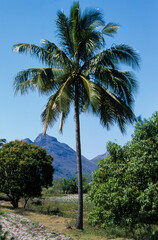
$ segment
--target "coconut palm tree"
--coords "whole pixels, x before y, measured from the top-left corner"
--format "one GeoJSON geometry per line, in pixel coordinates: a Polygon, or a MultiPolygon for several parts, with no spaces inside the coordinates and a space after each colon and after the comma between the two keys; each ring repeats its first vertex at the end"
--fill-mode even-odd
{"type": "Polygon", "coordinates": [[[104,35],[111,36],[116,33],[119,27],[117,24],[111,23],[105,24],[101,11],[88,9],[81,13],[78,1],[72,5],[69,18],[62,11],[58,11],[56,23],[60,48],[54,43],[47,40],[43,40],[40,46],[24,43],[17,44],[13,46],[13,50],[22,53],[26,53],[36,57],[48,67],[40,68],[32,68],[19,72],[15,78],[14,82],[15,92],[28,93],[28,91],[37,89],[41,94],[49,94],[50,97],[41,116],[44,124],[44,135],[48,126],[52,126],[60,116],[60,131],[63,132],[63,125],[69,113],[71,105],[74,105],[75,119],[76,146],[77,158],[78,182],[78,194],[79,198],[78,205],[78,214],[76,228],[83,229],[83,205],[82,182],[82,167],[81,156],[80,133],[80,113],[89,111],[98,116],[102,125],[108,128],[115,123],[118,124],[122,132],[124,132],[126,124],[135,122],[135,117],[132,108],[134,100],[133,96],[136,89],[136,82],[135,77],[132,72],[119,70],[120,63],[126,64],[134,68],[139,66],[139,57],[136,51],[129,46],[124,44],[118,45],[114,45],[110,48],[105,48],[105,42],[104,35]]]}

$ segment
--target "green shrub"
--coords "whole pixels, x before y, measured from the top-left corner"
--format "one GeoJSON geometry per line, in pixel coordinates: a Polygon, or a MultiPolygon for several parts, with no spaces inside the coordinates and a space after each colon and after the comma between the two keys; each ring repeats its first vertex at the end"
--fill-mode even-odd
{"type": "MultiPolygon", "coordinates": [[[[78,183],[77,176],[74,175],[73,177],[69,179],[65,179],[65,178],[61,180],[61,184],[62,192],[66,194],[74,194],[78,193],[78,183]]],[[[83,193],[87,193],[89,189],[89,182],[90,176],[86,174],[83,174],[82,180],[83,184],[83,193]]]]}
{"type": "MultiPolygon", "coordinates": [[[[74,176],[68,179],[65,178],[56,180],[53,183],[53,188],[46,189],[45,188],[44,193],[48,195],[57,194],[77,194],[78,192],[78,182],[77,177],[75,174],[74,176]]],[[[89,183],[91,176],[87,175],[88,174],[83,174],[82,180],[83,182],[83,193],[87,193],[88,192],[90,188],[89,183]]]]}
{"type": "Polygon", "coordinates": [[[41,195],[42,187],[47,187],[52,185],[52,179],[54,168],[53,170],[52,164],[53,158],[49,155],[47,155],[46,150],[38,146],[33,145],[28,143],[24,141],[20,141],[16,140],[5,144],[0,149],[0,191],[6,194],[10,200],[14,208],[18,208],[18,203],[21,198],[25,198],[25,205],[29,198],[35,197],[39,197],[41,195]]]}
{"type": "Polygon", "coordinates": [[[95,205],[89,216],[89,221],[93,226],[98,225],[104,228],[109,225],[115,224],[120,226],[130,228],[132,232],[142,227],[144,229],[151,229],[150,236],[148,239],[157,239],[157,230],[153,232],[154,227],[158,222],[158,154],[158,111],[149,120],[145,120],[136,124],[135,131],[131,142],[122,147],[114,143],[109,143],[108,146],[109,156],[99,162],[99,169],[94,173],[91,185],[91,189],[89,193],[89,197],[95,205]]]}

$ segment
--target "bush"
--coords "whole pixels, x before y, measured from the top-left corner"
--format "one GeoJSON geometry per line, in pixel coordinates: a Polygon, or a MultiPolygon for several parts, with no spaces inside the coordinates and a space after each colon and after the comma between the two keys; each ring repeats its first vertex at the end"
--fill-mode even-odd
{"type": "Polygon", "coordinates": [[[78,193],[78,189],[77,178],[75,177],[73,177],[69,179],[62,179],[61,186],[63,193],[68,194],[74,194],[78,193]]]}
{"type": "MultiPolygon", "coordinates": [[[[93,225],[98,225],[105,229],[107,225],[117,224],[124,227],[128,227],[134,229],[144,226],[146,227],[150,226],[152,230],[153,225],[158,223],[158,168],[158,111],[149,120],[145,120],[136,124],[135,131],[131,142],[122,147],[114,143],[109,143],[108,146],[109,156],[99,162],[99,169],[94,173],[89,196],[94,204],[94,208],[89,217],[89,222],[93,225]]],[[[156,233],[152,233],[153,238],[158,234],[156,233]]]]}
{"type": "MultiPolygon", "coordinates": [[[[77,176],[73,176],[72,178],[66,179],[65,178],[61,180],[59,185],[60,185],[61,189],[61,193],[68,194],[77,194],[78,192],[78,183],[77,176]]],[[[90,176],[86,174],[83,174],[82,180],[83,182],[83,193],[87,193],[89,189],[89,182],[90,176]]]]}
{"type": "MultiPolygon", "coordinates": [[[[47,195],[58,194],[74,194],[78,193],[78,184],[77,177],[75,174],[72,178],[66,179],[66,178],[55,180],[53,183],[53,187],[46,189],[44,189],[44,193],[47,195]]],[[[89,191],[90,187],[89,182],[91,178],[92,177],[86,174],[83,174],[82,180],[83,182],[83,193],[87,193],[89,191]]]]}
{"type": "Polygon", "coordinates": [[[51,156],[47,155],[46,151],[42,148],[28,143],[24,141],[17,141],[4,144],[0,150],[0,191],[6,194],[10,200],[14,208],[18,208],[19,199],[23,198],[27,201],[30,197],[38,197],[41,195],[42,187],[47,187],[52,185],[52,177],[54,169],[53,170],[52,163],[53,159],[51,156]]]}

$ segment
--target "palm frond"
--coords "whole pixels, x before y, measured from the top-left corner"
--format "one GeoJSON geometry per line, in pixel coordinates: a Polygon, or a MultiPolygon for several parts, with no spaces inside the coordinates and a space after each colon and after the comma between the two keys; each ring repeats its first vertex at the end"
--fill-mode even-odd
{"type": "Polygon", "coordinates": [[[71,80],[72,80],[71,76],[69,77],[68,77],[64,83],[60,86],[59,91],[57,98],[58,104],[62,112],[63,110],[64,112],[65,106],[66,108],[66,103],[72,101],[73,97],[72,93],[73,94],[71,87],[72,87],[71,84],[71,80]]]}
{"type": "Polygon", "coordinates": [[[93,109],[94,112],[97,108],[99,102],[99,98],[97,92],[97,85],[88,79],[87,79],[82,75],[80,76],[83,82],[87,95],[88,96],[86,100],[85,98],[84,108],[83,106],[83,111],[87,111],[91,106],[93,109]]]}
{"type": "Polygon", "coordinates": [[[59,93],[57,99],[58,105],[61,111],[60,125],[59,132],[63,133],[63,126],[70,111],[70,105],[71,103],[74,99],[74,94],[73,87],[72,78],[71,76],[67,78],[60,88],[59,93]]]}
{"type": "Polygon", "coordinates": [[[84,61],[94,56],[95,52],[96,52],[103,47],[105,42],[102,34],[97,28],[104,25],[103,15],[102,15],[100,11],[94,10],[90,10],[88,8],[80,18],[80,33],[79,52],[79,57],[84,61]]]}
{"type": "Polygon", "coordinates": [[[98,85],[98,93],[100,97],[100,103],[98,106],[98,111],[95,113],[99,115],[101,123],[104,125],[102,126],[109,126],[115,124],[113,123],[117,123],[118,124],[121,131],[123,134],[125,131],[125,126],[129,123],[133,123],[136,119],[131,107],[125,103],[122,99],[118,97],[113,93],[104,87],[100,85],[98,85]]]}
{"type": "Polygon", "coordinates": [[[33,44],[24,43],[21,43],[13,45],[13,51],[21,53],[30,54],[32,56],[37,57],[40,61],[41,62],[50,66],[52,66],[52,61],[50,55],[50,54],[47,50],[43,48],[33,44]]]}
{"type": "Polygon", "coordinates": [[[72,93],[73,94],[71,87],[71,77],[67,77],[69,78],[65,80],[64,83],[60,85],[60,86],[54,95],[50,97],[50,98],[46,107],[41,116],[42,117],[42,121],[44,124],[44,129],[43,131],[45,135],[48,126],[52,126],[59,116],[60,112],[62,114],[61,117],[60,130],[62,133],[63,125],[63,124],[69,112],[71,102],[74,97],[70,94],[72,93]]]}
{"type": "Polygon", "coordinates": [[[94,30],[95,29],[98,27],[99,27],[104,25],[103,15],[100,11],[91,9],[86,9],[82,15],[81,22],[80,22],[82,30],[83,29],[89,29],[89,28],[94,30]]]}
{"type": "Polygon", "coordinates": [[[44,38],[41,42],[44,49],[45,49],[50,53],[50,57],[52,61],[54,66],[61,67],[71,67],[72,63],[69,57],[63,52],[65,51],[63,51],[53,43],[45,39],[44,38]]]}
{"type": "Polygon", "coordinates": [[[71,9],[70,16],[70,20],[72,28],[72,36],[74,49],[75,59],[78,59],[79,55],[78,57],[78,52],[80,41],[80,13],[79,2],[75,2],[72,7],[71,9]]]}
{"type": "Polygon", "coordinates": [[[136,50],[129,46],[124,44],[120,44],[122,45],[116,45],[112,47],[111,48],[106,50],[107,54],[112,56],[110,57],[113,58],[116,62],[121,63],[127,64],[128,65],[132,67],[133,69],[138,68],[139,68],[140,60],[138,53],[136,50]]]}
{"type": "Polygon", "coordinates": [[[96,66],[100,65],[111,68],[116,69],[117,67],[117,63],[113,56],[107,51],[105,50],[106,51],[102,51],[97,54],[91,58],[86,61],[85,62],[82,67],[81,69],[87,73],[87,74],[91,74],[89,73],[95,71],[96,67],[96,66]]]}
{"type": "Polygon", "coordinates": [[[94,81],[99,83],[106,87],[111,89],[117,96],[121,97],[122,100],[127,102],[128,104],[132,104],[134,100],[133,95],[136,93],[137,89],[137,82],[135,76],[132,72],[124,71],[117,70],[108,68],[100,65],[95,65],[91,70],[89,73],[90,75],[94,76],[94,81]]]}
{"type": "Polygon", "coordinates": [[[71,56],[72,57],[74,53],[74,49],[73,44],[71,30],[71,26],[69,18],[68,19],[62,11],[58,11],[57,16],[56,24],[57,28],[57,36],[58,36],[60,40],[59,44],[60,43],[65,52],[71,56]]]}
{"type": "Polygon", "coordinates": [[[109,36],[111,36],[112,38],[113,34],[116,34],[120,26],[114,23],[113,23],[109,22],[111,23],[106,24],[106,27],[105,25],[101,32],[106,35],[109,36]]]}
{"type": "Polygon", "coordinates": [[[70,111],[70,105],[71,104],[67,105],[67,109],[61,113],[60,124],[59,132],[63,133],[63,126],[67,118],[70,111]]]}
{"type": "Polygon", "coordinates": [[[93,57],[95,53],[96,52],[101,49],[104,45],[104,39],[102,35],[99,31],[91,31],[90,29],[85,31],[84,28],[81,33],[81,35],[80,40],[81,38],[80,44],[79,55],[80,57],[84,62],[93,57]]]}
{"type": "Polygon", "coordinates": [[[91,71],[91,69],[95,69],[96,67],[96,65],[100,65],[108,67],[115,69],[117,69],[119,63],[124,63],[134,68],[139,67],[140,58],[136,50],[127,45],[122,44],[105,50],[100,52],[96,55],[84,63],[82,67],[83,70],[87,70],[87,72],[91,71]]]}
{"type": "Polygon", "coordinates": [[[59,85],[58,76],[60,76],[64,74],[64,70],[60,69],[46,68],[32,68],[22,71],[20,71],[17,75],[14,80],[14,84],[13,85],[15,90],[15,94],[16,94],[20,91],[22,95],[26,93],[30,90],[34,91],[32,90],[38,89],[40,93],[51,93],[49,92],[57,89],[59,85]]]}
{"type": "Polygon", "coordinates": [[[56,91],[56,93],[50,97],[46,106],[44,110],[41,115],[41,119],[44,124],[43,133],[45,136],[48,126],[52,127],[57,120],[61,111],[60,110],[58,107],[57,103],[56,102],[56,98],[58,94],[59,91],[56,91]]]}

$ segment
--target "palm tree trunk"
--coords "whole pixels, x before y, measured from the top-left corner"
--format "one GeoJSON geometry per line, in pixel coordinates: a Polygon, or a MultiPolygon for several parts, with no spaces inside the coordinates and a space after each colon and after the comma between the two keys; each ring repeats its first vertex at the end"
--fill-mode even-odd
{"type": "Polygon", "coordinates": [[[82,168],[81,155],[81,151],[80,134],[80,128],[79,115],[79,111],[78,88],[77,84],[76,83],[75,90],[75,125],[76,143],[76,147],[77,159],[77,163],[78,181],[78,214],[77,218],[76,227],[78,229],[83,229],[83,195],[82,178],[82,168]]]}

